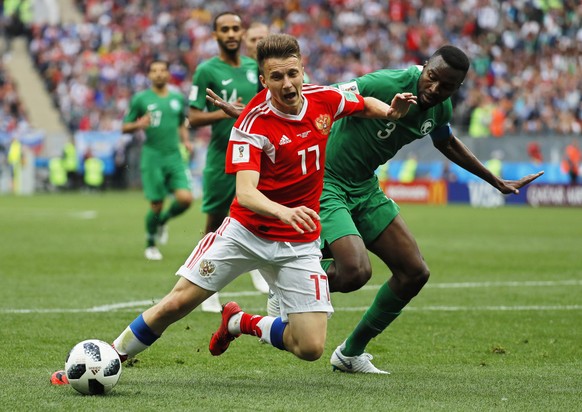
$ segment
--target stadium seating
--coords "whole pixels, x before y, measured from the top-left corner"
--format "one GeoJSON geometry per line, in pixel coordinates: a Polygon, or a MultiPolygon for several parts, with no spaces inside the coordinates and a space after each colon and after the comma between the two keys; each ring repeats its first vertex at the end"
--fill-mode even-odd
{"type": "Polygon", "coordinates": [[[304,53],[306,69],[315,83],[327,84],[347,79],[381,68],[396,68],[422,63],[442,43],[452,43],[467,51],[474,64],[464,86],[455,99],[456,108],[455,125],[464,134],[480,95],[490,95],[495,105],[503,110],[499,115],[506,133],[537,135],[545,133],[580,133],[580,107],[582,75],[576,69],[577,44],[582,38],[582,29],[574,23],[582,19],[582,11],[572,2],[512,2],[484,1],[473,7],[474,1],[433,0],[424,2],[422,8],[413,8],[413,1],[333,1],[305,2],[305,7],[298,7],[299,2],[281,2],[281,7],[271,7],[271,3],[255,1],[245,2],[246,10],[239,10],[232,2],[218,1],[204,5],[173,0],[146,3],[147,7],[140,7],[140,1],[117,0],[105,2],[78,2],[87,19],[84,24],[35,27],[31,49],[37,66],[71,130],[110,130],[117,127],[132,91],[145,87],[145,69],[147,61],[154,57],[170,59],[174,85],[187,93],[194,69],[199,62],[216,54],[216,45],[211,36],[211,18],[219,11],[232,9],[241,13],[248,23],[251,19],[269,22],[273,31],[283,31],[298,36],[304,53]]]}

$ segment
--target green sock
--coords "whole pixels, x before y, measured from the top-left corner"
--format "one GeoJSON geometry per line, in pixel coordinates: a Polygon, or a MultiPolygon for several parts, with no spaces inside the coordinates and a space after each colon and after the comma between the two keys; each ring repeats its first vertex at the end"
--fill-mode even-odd
{"type": "Polygon", "coordinates": [[[361,355],[370,341],[388,327],[392,321],[400,315],[401,311],[409,301],[405,301],[398,298],[393,292],[386,282],[379,290],[372,304],[368,309],[352,333],[347,339],[345,349],[341,352],[346,356],[354,356],[361,355]]]}
{"type": "Polygon", "coordinates": [[[159,226],[160,214],[155,213],[150,209],[146,215],[145,219],[146,237],[146,247],[155,246],[155,237],[157,232],[158,224],[159,226]]]}
{"type": "Polygon", "coordinates": [[[160,214],[159,224],[163,225],[170,219],[183,213],[189,208],[184,206],[176,200],[174,200],[168,208],[160,214]]]}

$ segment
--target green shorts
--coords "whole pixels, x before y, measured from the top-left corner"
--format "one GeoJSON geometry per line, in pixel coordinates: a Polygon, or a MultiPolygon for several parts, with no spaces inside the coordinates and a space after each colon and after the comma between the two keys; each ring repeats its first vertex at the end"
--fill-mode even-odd
{"type": "Polygon", "coordinates": [[[222,168],[208,167],[203,170],[203,189],[202,212],[207,213],[228,215],[229,209],[235,195],[236,187],[236,176],[232,174],[226,174],[224,170],[224,164],[222,168]]]}
{"type": "Polygon", "coordinates": [[[150,201],[163,201],[167,195],[179,189],[191,190],[192,187],[190,174],[179,152],[168,155],[161,155],[148,150],[142,150],[142,153],[140,166],[143,190],[146,198],[150,201]]]}
{"type": "Polygon", "coordinates": [[[347,186],[335,181],[325,181],[321,198],[321,204],[320,213],[322,229],[321,234],[322,247],[342,237],[349,235],[356,235],[361,237],[366,245],[372,243],[394,219],[398,215],[400,208],[392,199],[387,198],[378,185],[376,178],[366,183],[368,190],[358,190],[359,194],[353,195],[354,191],[347,186]]]}

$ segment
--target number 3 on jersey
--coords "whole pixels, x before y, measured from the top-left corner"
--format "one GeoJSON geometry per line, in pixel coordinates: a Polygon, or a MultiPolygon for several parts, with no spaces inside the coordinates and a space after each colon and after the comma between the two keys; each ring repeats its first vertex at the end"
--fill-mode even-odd
{"type": "Polygon", "coordinates": [[[297,152],[301,158],[301,162],[302,174],[305,175],[307,174],[307,163],[306,158],[311,152],[315,158],[315,164],[316,170],[320,170],[320,153],[318,144],[310,147],[306,150],[301,150],[297,152]]]}

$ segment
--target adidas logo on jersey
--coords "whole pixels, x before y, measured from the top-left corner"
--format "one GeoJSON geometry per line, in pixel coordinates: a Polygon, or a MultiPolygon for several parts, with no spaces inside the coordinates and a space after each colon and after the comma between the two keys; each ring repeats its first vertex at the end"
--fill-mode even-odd
{"type": "Polygon", "coordinates": [[[279,143],[279,145],[284,145],[292,142],[290,138],[289,138],[285,135],[283,135],[280,140],[279,143]]]}

